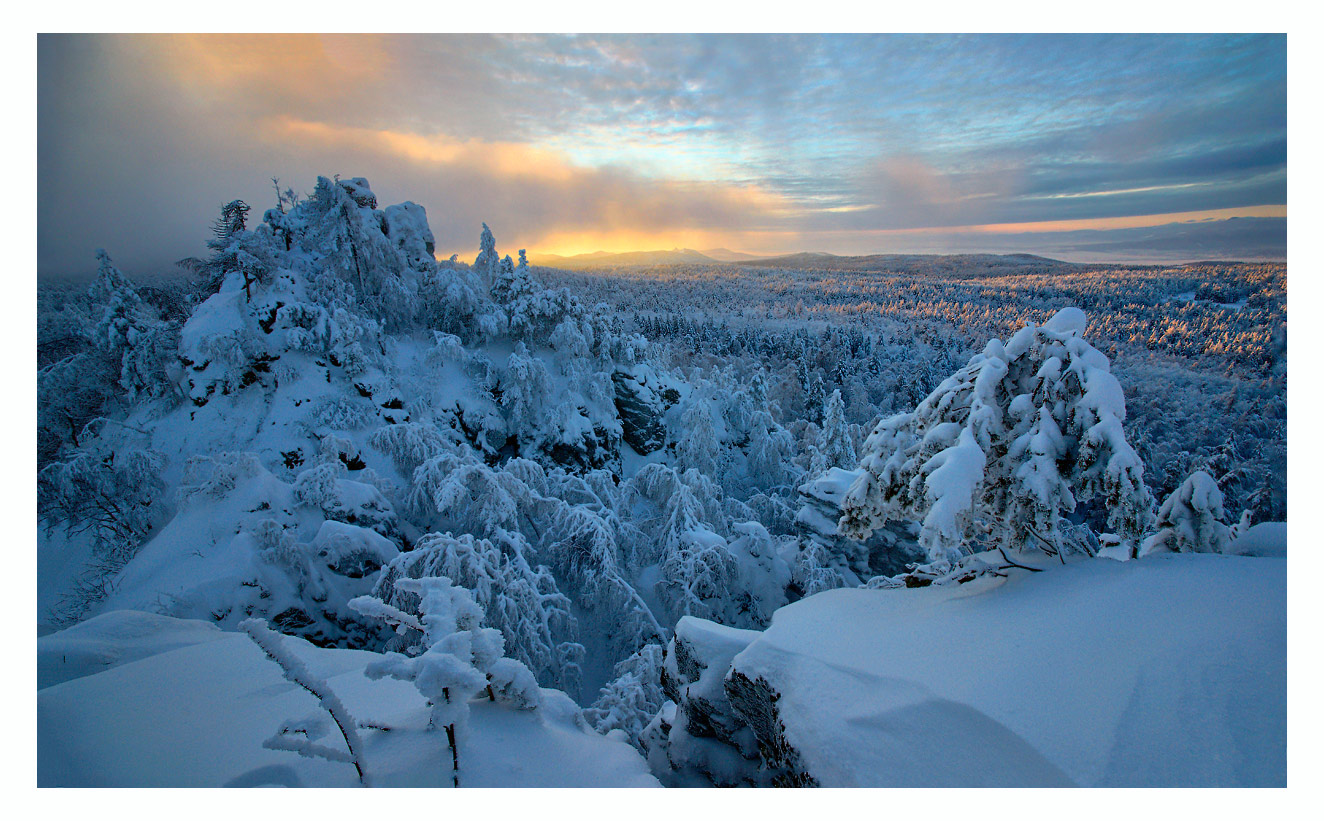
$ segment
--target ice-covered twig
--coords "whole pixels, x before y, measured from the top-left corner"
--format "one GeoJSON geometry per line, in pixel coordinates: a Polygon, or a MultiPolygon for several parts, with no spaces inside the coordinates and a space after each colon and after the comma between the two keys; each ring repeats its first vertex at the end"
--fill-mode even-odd
{"type": "Polygon", "coordinates": [[[371,595],[365,595],[353,598],[348,603],[349,608],[362,615],[384,621],[396,627],[410,629],[423,632],[425,628],[415,615],[406,613],[391,605],[371,595]]]}
{"type": "MultiPolygon", "coordinates": [[[[247,619],[239,624],[239,629],[248,635],[269,658],[280,666],[286,679],[301,686],[315,697],[337,725],[346,743],[349,763],[353,763],[362,786],[371,786],[369,778],[363,767],[361,753],[362,743],[357,730],[357,723],[337,696],[324,681],[314,677],[305,664],[285,647],[281,635],[269,628],[264,619],[247,619]]],[[[305,754],[300,748],[293,750],[305,754]]]]}
{"type": "Polygon", "coordinates": [[[1005,567],[1000,569],[1004,569],[1007,567],[1012,567],[1026,570],[1032,572],[1042,572],[1042,568],[1034,568],[1019,564],[1009,559],[1002,547],[998,547],[997,549],[1006,563],[1005,567]]]}

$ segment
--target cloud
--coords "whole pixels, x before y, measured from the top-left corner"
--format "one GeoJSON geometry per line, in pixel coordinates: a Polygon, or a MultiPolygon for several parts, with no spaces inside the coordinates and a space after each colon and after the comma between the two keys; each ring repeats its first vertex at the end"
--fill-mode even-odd
{"type": "Polygon", "coordinates": [[[378,129],[342,127],[281,117],[266,123],[260,133],[274,142],[290,141],[315,156],[352,156],[364,174],[376,174],[393,188],[409,179],[429,213],[439,248],[472,249],[480,217],[514,243],[553,253],[576,253],[597,249],[579,244],[595,240],[621,246],[623,242],[665,242],[668,236],[712,237],[741,228],[775,224],[786,217],[787,203],[754,187],[647,178],[618,167],[587,168],[575,164],[556,151],[519,143],[496,143],[378,129]]]}
{"type": "Polygon", "coordinates": [[[427,207],[441,248],[472,249],[480,221],[488,220],[503,241],[546,252],[700,244],[756,250],[854,250],[889,231],[933,231],[970,225],[1034,224],[1281,205],[1286,202],[1285,39],[1279,36],[548,36],[56,35],[39,37],[39,267],[44,274],[92,267],[92,248],[106,246],[131,272],[166,268],[173,259],[197,253],[218,205],[238,196],[258,205],[271,201],[268,177],[308,190],[317,174],[367,175],[385,203],[408,198],[427,207]]]}

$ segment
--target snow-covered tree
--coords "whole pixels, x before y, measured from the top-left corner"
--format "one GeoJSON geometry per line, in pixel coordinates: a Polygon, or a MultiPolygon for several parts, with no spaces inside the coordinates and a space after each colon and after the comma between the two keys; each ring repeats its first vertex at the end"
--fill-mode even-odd
{"type": "Polygon", "coordinates": [[[173,360],[178,339],[176,327],[162,321],[156,316],[154,310],[141,299],[131,283],[113,264],[108,254],[103,249],[97,249],[98,273],[88,293],[94,324],[90,332],[93,344],[119,366],[119,385],[132,399],[141,394],[151,397],[168,395],[172,385],[166,374],[166,363],[173,360]]]}
{"type": "Polygon", "coordinates": [[[497,251],[494,237],[488,225],[483,222],[480,238],[480,251],[472,267],[475,272],[489,288],[496,282],[500,261],[497,251]]]}
{"type": "Polygon", "coordinates": [[[492,287],[492,295],[497,304],[508,305],[530,297],[543,287],[529,273],[525,249],[520,249],[519,254],[519,261],[517,265],[512,263],[509,256],[502,259],[497,268],[492,287]]]}
{"type": "Polygon", "coordinates": [[[810,473],[816,475],[820,474],[833,467],[850,468],[858,462],[854,445],[846,421],[841,393],[839,389],[833,391],[825,404],[822,427],[815,442],[816,450],[810,466],[810,473]]]}
{"type": "Polygon", "coordinates": [[[666,700],[661,685],[661,673],[664,663],[664,650],[660,644],[648,644],[615,666],[612,679],[603,687],[592,706],[584,710],[584,715],[593,727],[603,734],[618,730],[624,733],[632,745],[639,746],[639,736],[666,700]]]}
{"type": "Polygon", "coordinates": [[[80,437],[86,425],[98,416],[104,404],[119,392],[115,389],[116,365],[94,350],[79,352],[59,360],[39,370],[37,377],[38,405],[38,467],[42,467],[58,456],[64,444],[80,447],[80,437]]]}
{"type": "Polygon", "coordinates": [[[719,477],[719,468],[723,462],[723,453],[710,404],[697,388],[682,406],[680,416],[680,430],[675,433],[675,451],[678,464],[684,468],[692,468],[710,477],[719,477]]]}
{"type": "Polygon", "coordinates": [[[1138,555],[1143,556],[1157,553],[1178,552],[1222,553],[1227,551],[1231,538],[1230,528],[1221,521],[1224,515],[1223,495],[1213,477],[1203,471],[1195,471],[1168,497],[1159,509],[1156,532],[1144,541],[1138,555]]]}
{"type": "Polygon", "coordinates": [[[1041,326],[1027,325],[1004,343],[994,339],[963,368],[943,382],[913,411],[882,420],[865,443],[861,474],[846,494],[839,526],[843,535],[863,539],[890,519],[920,521],[920,542],[932,562],[952,562],[971,549],[970,544],[986,527],[993,546],[1038,551],[1045,543],[1060,551],[1059,520],[1078,503],[1098,498],[1108,510],[1108,524],[1124,539],[1136,545],[1151,517],[1152,499],[1143,481],[1143,466],[1122,431],[1126,413],[1123,392],[1105,356],[1083,339],[1087,319],[1081,310],[1068,307],[1041,326]]]}
{"type": "Polygon", "coordinates": [[[541,437],[547,406],[551,378],[544,364],[531,354],[523,342],[519,342],[507,360],[506,371],[500,381],[500,403],[507,411],[511,428],[519,433],[522,445],[534,445],[541,437]]]}
{"type": "MultiPolygon", "coordinates": [[[[395,608],[407,611],[415,606],[417,597],[398,586],[398,579],[444,576],[470,591],[483,612],[483,622],[502,633],[507,654],[525,664],[543,683],[573,693],[578,693],[583,648],[577,641],[577,622],[571,611],[571,601],[560,592],[554,578],[546,567],[530,565],[529,557],[534,552],[520,533],[497,528],[493,539],[478,539],[470,534],[428,533],[384,570],[373,595],[395,608]]],[[[409,633],[401,644],[408,648],[421,642],[423,636],[409,633]]]]}
{"type": "Polygon", "coordinates": [[[768,488],[793,482],[801,470],[793,464],[794,440],[790,433],[776,423],[771,414],[759,409],[753,413],[749,427],[749,437],[746,449],[750,481],[755,487],[768,488]]]}
{"type": "Polygon", "coordinates": [[[658,594],[676,619],[688,614],[725,623],[730,622],[734,595],[738,587],[738,568],[724,538],[707,527],[703,521],[704,509],[688,485],[679,483],[668,504],[667,521],[662,543],[661,578],[657,586],[658,594]]]}

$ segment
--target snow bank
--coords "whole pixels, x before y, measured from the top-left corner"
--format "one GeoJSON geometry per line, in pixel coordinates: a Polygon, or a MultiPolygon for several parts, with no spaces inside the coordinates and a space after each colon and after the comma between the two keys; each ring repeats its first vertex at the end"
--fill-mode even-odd
{"type": "Polygon", "coordinates": [[[1269,557],[1287,557],[1287,524],[1283,522],[1264,522],[1252,526],[1241,536],[1232,542],[1228,551],[1235,555],[1269,557]]]}
{"type": "MultiPolygon", "coordinates": [[[[353,766],[262,748],[284,721],[317,712],[317,699],[281,677],[281,672],[246,635],[223,633],[205,644],[181,647],[45,688],[38,693],[38,786],[355,786],[358,782],[353,766]]],[[[627,744],[600,736],[589,728],[572,702],[558,691],[544,690],[537,711],[514,710],[482,700],[472,702],[468,736],[459,747],[464,787],[657,786],[641,757],[627,744]]],[[[361,651],[320,649],[288,636],[283,641],[317,677],[326,681],[359,720],[394,728],[390,733],[364,729],[366,765],[376,786],[436,787],[450,785],[449,755],[444,734],[425,731],[429,709],[412,684],[388,679],[373,681],[363,675],[364,666],[381,656],[361,651]]],[[[158,633],[166,643],[193,629],[187,621],[158,633]]],[[[47,639],[72,639],[61,632],[47,639]]]]}
{"type": "Polygon", "coordinates": [[[961,586],[881,591],[852,589],[824,592],[778,611],[771,627],[735,658],[725,683],[733,705],[756,730],[761,751],[779,758],[789,773],[784,782],[845,786],[1283,786],[1286,780],[1286,562],[1216,555],[1168,555],[1127,563],[1088,561],[1005,582],[989,578],[961,586]]]}
{"type": "Polygon", "coordinates": [[[120,610],[105,613],[62,631],[39,638],[37,651],[38,689],[101,672],[120,665],[179,648],[217,640],[226,635],[216,626],[208,622],[178,619],[137,611],[120,610]]]}

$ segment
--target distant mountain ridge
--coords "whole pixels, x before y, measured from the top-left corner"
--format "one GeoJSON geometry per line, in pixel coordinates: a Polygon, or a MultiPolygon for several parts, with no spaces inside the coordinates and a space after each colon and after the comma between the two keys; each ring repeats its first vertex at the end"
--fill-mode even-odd
{"type": "Polygon", "coordinates": [[[791,254],[740,261],[741,266],[850,271],[940,271],[948,273],[992,274],[1075,266],[1072,263],[1027,253],[998,254],[986,253],[946,254],[879,254],[852,256],[842,256],[821,252],[802,252],[791,254]]]}
{"type": "Polygon", "coordinates": [[[670,250],[660,250],[614,253],[600,251],[570,256],[564,256],[553,254],[533,254],[528,257],[531,265],[576,270],[594,268],[635,265],[696,264],[721,264],[721,260],[692,249],[674,248],[670,250]]]}
{"type": "Polygon", "coordinates": [[[551,254],[536,254],[528,256],[532,265],[573,270],[583,270],[621,266],[691,264],[717,265],[728,264],[752,267],[857,271],[907,270],[968,270],[985,274],[997,272],[1074,265],[1067,262],[1027,253],[999,254],[879,254],[852,256],[841,256],[823,252],[803,252],[765,257],[720,248],[701,251],[685,248],[674,248],[670,250],[661,250],[613,253],[600,251],[570,256],[551,254]]]}

